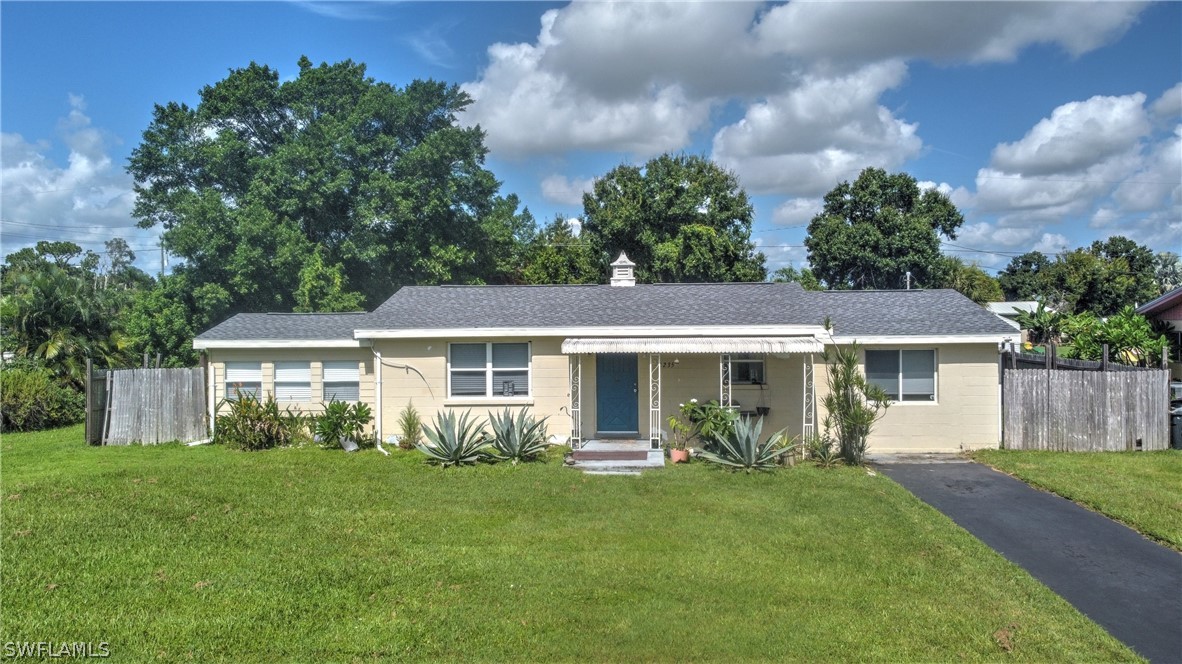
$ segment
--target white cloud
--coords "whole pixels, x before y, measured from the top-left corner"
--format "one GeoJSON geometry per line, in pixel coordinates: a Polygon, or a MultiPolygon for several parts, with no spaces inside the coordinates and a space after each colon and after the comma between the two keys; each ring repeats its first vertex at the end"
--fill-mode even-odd
{"type": "Polygon", "coordinates": [[[81,97],[70,95],[70,113],[58,123],[60,139],[69,149],[66,167],[55,164],[47,155],[52,147],[49,141],[30,141],[15,133],[0,133],[0,197],[3,201],[3,229],[0,233],[4,255],[41,240],[70,240],[89,250],[101,251],[106,240],[121,236],[146,259],[140,264],[157,265],[159,260],[150,261],[155,252],[141,250],[155,241],[156,233],[135,228],[131,212],[134,201],[131,178],[109,155],[111,136],[92,125],[81,97]]]}
{"type": "Polygon", "coordinates": [[[773,192],[801,196],[817,196],[827,191],[840,181],[854,178],[864,168],[872,166],[893,169],[920,152],[923,143],[916,134],[917,126],[898,119],[876,101],[883,92],[900,84],[907,71],[901,62],[893,61],[871,65],[838,77],[806,76],[798,87],[749,107],[743,119],[718,131],[714,138],[712,158],[738,174],[744,185],[756,192],[773,192]]]}
{"type": "Polygon", "coordinates": [[[798,57],[856,64],[895,58],[924,59],[940,62],[985,62],[1014,60],[1022,49],[1033,44],[1055,44],[1073,56],[1083,54],[1121,37],[1144,7],[1144,3],[1118,2],[1091,3],[1085,7],[1077,3],[957,2],[793,2],[770,9],[755,30],[764,49],[798,57]]]}
{"type": "Polygon", "coordinates": [[[1141,167],[1127,179],[1120,183],[1113,193],[1113,197],[1123,210],[1129,212],[1146,212],[1161,208],[1172,200],[1176,206],[1182,193],[1182,124],[1175,131],[1174,136],[1155,145],[1146,155],[1141,167]]]}
{"type": "Polygon", "coordinates": [[[1070,241],[1064,235],[1056,233],[1043,233],[1039,240],[1033,245],[1033,250],[1041,252],[1045,254],[1055,254],[1072,248],[1070,241]]]}
{"type": "Polygon", "coordinates": [[[1049,226],[1077,223],[1112,234],[1121,234],[1153,248],[1179,244],[1178,231],[1182,229],[1182,126],[1175,126],[1169,136],[1155,130],[1150,118],[1172,112],[1165,101],[1172,90],[1148,106],[1142,92],[1119,97],[1098,97],[1061,105],[1017,141],[996,146],[991,165],[978,171],[972,204],[978,213],[996,214],[995,227],[1041,232],[1034,246],[1041,251],[1059,252],[1068,242],[1064,234],[1048,230],[1049,226]]]}
{"type": "Polygon", "coordinates": [[[1154,117],[1162,121],[1171,121],[1182,115],[1182,81],[1168,90],[1150,106],[1150,110],[1154,117]]]}
{"type": "Polygon", "coordinates": [[[937,183],[930,181],[920,181],[916,183],[922,193],[930,190],[934,190],[948,197],[955,206],[962,211],[973,206],[973,195],[969,190],[962,186],[955,187],[948,183],[944,182],[937,183]]]}
{"type": "Polygon", "coordinates": [[[1004,172],[1031,175],[1063,174],[1080,172],[1107,158],[1126,152],[1135,146],[1152,129],[1144,108],[1145,96],[1142,92],[1120,97],[1096,96],[1082,102],[1071,102],[1055,108],[1050,117],[1040,121],[1019,142],[999,144],[993,151],[992,166],[1004,172]]]}
{"type": "Polygon", "coordinates": [[[541,183],[542,196],[550,202],[572,206],[581,206],[583,193],[591,191],[595,178],[571,178],[558,174],[553,174],[543,179],[541,183]]]}
{"type": "Polygon", "coordinates": [[[697,50],[695,58],[686,60],[695,35],[705,39],[703,12],[712,11],[719,16],[741,10],[738,15],[749,14],[752,9],[726,3],[698,5],[682,4],[667,5],[586,3],[544,13],[536,43],[494,44],[488,48],[489,64],[477,80],[462,86],[475,100],[464,117],[467,122],[480,124],[487,132],[487,145],[496,153],[509,156],[561,152],[571,149],[626,151],[643,158],[688,146],[692,133],[708,120],[713,98],[694,96],[710,86],[709,81],[694,76],[694,61],[702,65],[697,71],[717,71],[705,66],[710,51],[697,50]],[[682,38],[674,31],[687,25],[697,25],[697,31],[682,38]]]}
{"type": "Polygon", "coordinates": [[[318,15],[335,19],[355,21],[370,21],[384,18],[381,11],[383,5],[388,5],[393,3],[359,1],[353,0],[295,0],[294,4],[300,8],[318,15]]]}
{"type": "Polygon", "coordinates": [[[808,224],[816,214],[822,211],[824,205],[823,198],[792,198],[778,205],[773,212],[773,224],[777,226],[803,226],[808,224]]]}

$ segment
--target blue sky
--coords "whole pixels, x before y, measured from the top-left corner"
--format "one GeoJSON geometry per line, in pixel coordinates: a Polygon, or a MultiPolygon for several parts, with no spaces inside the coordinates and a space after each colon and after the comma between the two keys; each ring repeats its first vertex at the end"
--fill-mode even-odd
{"type": "Polygon", "coordinates": [[[150,120],[153,103],[196,102],[198,89],[255,60],[292,77],[301,54],[316,62],[349,59],[366,63],[373,77],[396,84],[429,77],[462,84],[476,100],[462,121],[480,124],[488,133],[489,167],[540,221],[580,214],[579,193],[618,163],[640,163],[664,151],[706,155],[736,172],[756,203],[755,230],[772,267],[804,264],[803,230],[825,191],[869,165],[906,172],[950,195],[966,215],[966,226],[946,249],[995,272],[1014,254],[1035,248],[1052,253],[1121,233],[1160,251],[1182,252],[1182,3],[1068,3],[516,3],[111,3],[5,2],[0,5],[0,131],[3,139],[0,250],[6,254],[41,239],[70,239],[97,251],[107,237],[124,236],[137,251],[140,268],[158,270],[157,231],[135,230],[126,160],[150,120]]]}

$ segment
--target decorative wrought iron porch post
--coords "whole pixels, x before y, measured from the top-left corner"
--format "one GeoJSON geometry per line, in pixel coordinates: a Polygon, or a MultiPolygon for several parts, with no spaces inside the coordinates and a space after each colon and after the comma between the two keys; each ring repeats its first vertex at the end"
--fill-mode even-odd
{"type": "Polygon", "coordinates": [[[803,367],[802,433],[806,442],[816,433],[816,412],[814,378],[814,357],[811,353],[806,357],[803,367]]]}
{"type": "Polygon", "coordinates": [[[660,411],[661,397],[661,354],[650,353],[648,358],[649,364],[649,429],[650,449],[657,450],[661,448],[661,415],[660,411]]]}
{"type": "Polygon", "coordinates": [[[720,356],[720,405],[725,408],[732,408],[733,403],[731,386],[731,355],[724,354],[720,356]]]}
{"type": "Polygon", "coordinates": [[[582,445],[581,428],[581,354],[575,353],[570,356],[569,365],[570,398],[571,434],[571,447],[575,450],[580,449],[582,445]]]}

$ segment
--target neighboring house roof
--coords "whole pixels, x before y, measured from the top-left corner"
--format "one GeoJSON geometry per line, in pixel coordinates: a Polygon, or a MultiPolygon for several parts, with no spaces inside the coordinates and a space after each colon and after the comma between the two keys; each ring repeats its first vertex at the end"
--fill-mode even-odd
{"type": "Polygon", "coordinates": [[[840,291],[810,292],[793,283],[739,283],[733,284],[658,284],[617,287],[598,285],[576,286],[443,286],[402,288],[370,314],[240,314],[196,337],[197,347],[223,346],[231,340],[274,341],[353,340],[385,330],[410,333],[416,330],[577,329],[593,334],[595,329],[627,328],[796,327],[819,329],[829,319],[838,338],[860,337],[1009,336],[1013,328],[954,290],[840,291]]]}
{"type": "Polygon", "coordinates": [[[1150,316],[1164,312],[1182,304],[1182,287],[1170,291],[1151,301],[1137,308],[1136,313],[1143,315],[1150,316]]]}
{"type": "Polygon", "coordinates": [[[1020,313],[1032,313],[1036,311],[1040,303],[1037,301],[1009,301],[1005,302],[992,302],[986,303],[985,307],[993,314],[1007,318],[1014,318],[1020,313]]]}

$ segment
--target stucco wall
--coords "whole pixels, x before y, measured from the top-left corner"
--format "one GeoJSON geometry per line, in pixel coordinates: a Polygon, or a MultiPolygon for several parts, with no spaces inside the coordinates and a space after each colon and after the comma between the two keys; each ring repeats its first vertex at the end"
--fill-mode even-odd
{"type": "MultiPolygon", "coordinates": [[[[383,437],[401,433],[396,422],[404,408],[412,402],[424,423],[430,423],[437,413],[446,410],[471,411],[473,415],[483,418],[493,411],[499,412],[506,406],[516,409],[527,407],[537,416],[550,416],[547,426],[549,433],[568,437],[571,428],[568,411],[569,397],[568,359],[560,352],[561,338],[531,340],[531,384],[529,397],[447,398],[447,367],[448,339],[377,340],[374,346],[382,355],[383,437]]],[[[455,340],[465,342],[520,342],[520,339],[487,338],[455,340]]]]}
{"type": "MultiPolygon", "coordinates": [[[[274,366],[276,362],[291,361],[306,361],[310,362],[311,386],[311,399],[307,402],[278,402],[281,408],[288,407],[295,411],[315,414],[323,411],[323,362],[357,360],[359,369],[359,395],[361,401],[371,406],[375,405],[373,358],[369,348],[348,349],[218,349],[209,351],[210,361],[214,374],[215,403],[221,403],[225,396],[225,363],[230,362],[260,362],[262,371],[262,395],[274,395],[274,366]]],[[[222,403],[221,413],[229,407],[222,403]]]]}
{"type": "MultiPolygon", "coordinates": [[[[397,422],[402,410],[412,402],[426,423],[442,410],[468,410],[480,417],[508,406],[516,409],[528,406],[537,416],[549,416],[548,431],[564,437],[571,433],[569,374],[569,358],[561,353],[561,338],[532,339],[531,393],[530,397],[447,398],[447,339],[377,340],[374,347],[382,356],[382,437],[400,433],[397,422]]],[[[999,445],[999,416],[997,350],[994,344],[928,346],[937,350],[937,398],[935,402],[892,404],[870,438],[871,452],[958,451],[999,445]]],[[[280,361],[311,361],[312,399],[307,403],[281,404],[310,413],[321,412],[323,361],[354,359],[360,364],[360,399],[376,408],[374,357],[369,347],[360,349],[214,350],[209,354],[215,377],[215,399],[223,399],[226,361],[260,361],[263,367],[263,393],[274,393],[274,363],[280,361]]],[[[764,427],[765,434],[785,427],[791,435],[800,435],[803,422],[803,367],[808,355],[766,356],[766,386],[734,385],[732,395],[744,411],[764,405],[771,409],[764,427]]],[[[691,397],[704,401],[720,398],[718,355],[663,354],[661,428],[667,430],[665,419],[691,397]]],[[[595,356],[583,356],[583,438],[595,436],[595,356]]],[[[648,355],[637,355],[637,405],[639,434],[646,437],[649,426],[648,391],[648,355]]],[[[824,415],[822,399],[827,390],[825,364],[818,354],[814,359],[819,424],[824,415]]],[[[491,338],[465,341],[513,342],[521,339],[491,338]]]]}
{"type": "MultiPolygon", "coordinates": [[[[899,452],[954,452],[962,450],[997,447],[1000,441],[998,354],[996,344],[959,344],[955,345],[907,346],[914,349],[934,348],[937,355],[936,402],[899,402],[891,405],[882,419],[877,422],[868,441],[870,453],[899,452]]],[[[823,396],[828,393],[827,368],[819,357],[817,365],[818,422],[824,419],[823,396]]],[[[870,349],[897,349],[899,346],[866,346],[870,349]]],[[[865,353],[864,347],[860,353],[864,369],[865,353]]]]}

